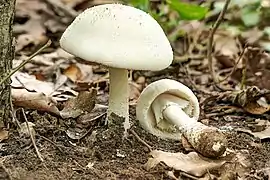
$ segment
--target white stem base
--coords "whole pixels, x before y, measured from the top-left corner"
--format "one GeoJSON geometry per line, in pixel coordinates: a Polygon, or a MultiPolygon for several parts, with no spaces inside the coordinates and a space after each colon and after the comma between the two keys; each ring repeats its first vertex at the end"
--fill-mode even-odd
{"type": "Polygon", "coordinates": [[[128,70],[124,69],[114,68],[109,68],[109,77],[110,81],[109,94],[109,106],[107,114],[108,119],[109,123],[112,119],[110,118],[112,113],[116,114],[116,115],[125,119],[124,125],[125,131],[130,128],[129,119],[129,103],[128,105],[129,99],[129,95],[128,74],[128,70]]]}

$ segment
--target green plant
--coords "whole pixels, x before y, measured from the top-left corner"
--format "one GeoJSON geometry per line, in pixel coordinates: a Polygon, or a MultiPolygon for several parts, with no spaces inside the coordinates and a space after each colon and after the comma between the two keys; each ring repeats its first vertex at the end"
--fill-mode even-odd
{"type": "Polygon", "coordinates": [[[182,20],[199,20],[203,18],[204,18],[208,11],[208,8],[201,6],[189,3],[185,3],[181,2],[178,0],[166,0],[167,4],[171,7],[170,8],[178,12],[179,15],[182,20]]]}
{"type": "MultiPolygon", "coordinates": [[[[182,2],[179,0],[165,0],[157,2],[152,2],[149,0],[132,0],[128,1],[125,1],[135,7],[140,9],[151,14],[151,16],[157,20],[164,30],[164,31],[168,33],[174,30],[179,24],[183,20],[200,20],[204,18],[208,12],[208,8],[201,5],[199,5],[192,3],[186,3],[182,2]]],[[[178,37],[174,37],[173,39],[174,39],[178,37]]]]}

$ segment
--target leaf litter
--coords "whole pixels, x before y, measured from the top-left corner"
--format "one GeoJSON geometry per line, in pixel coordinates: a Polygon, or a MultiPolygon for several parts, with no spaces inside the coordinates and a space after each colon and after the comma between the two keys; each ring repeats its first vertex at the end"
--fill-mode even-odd
{"type": "MultiPolygon", "coordinates": [[[[233,13],[239,6],[234,2],[225,15],[227,22],[217,30],[214,39],[214,48],[212,54],[214,58],[214,67],[217,73],[218,79],[228,78],[220,83],[222,90],[215,89],[208,68],[208,62],[205,57],[207,50],[207,39],[209,35],[208,24],[202,21],[182,21],[180,25],[170,26],[167,22],[178,22],[177,12],[171,12],[165,4],[160,4],[160,1],[151,1],[152,6],[163,11],[165,15],[159,20],[168,34],[175,52],[174,65],[160,72],[149,72],[135,71],[130,74],[130,92],[131,118],[133,125],[133,129],[144,142],[159,150],[151,151],[154,164],[146,169],[144,165],[148,160],[148,148],[132,135],[128,136],[126,141],[122,139],[122,133],[117,125],[108,129],[104,125],[108,96],[108,79],[107,68],[94,64],[84,64],[77,58],[61,50],[58,41],[61,34],[77,14],[86,8],[93,5],[111,2],[95,0],[91,1],[79,0],[36,1],[17,0],[14,28],[14,34],[16,38],[16,56],[13,62],[15,67],[48,39],[53,39],[53,45],[44,52],[38,55],[20,71],[12,76],[12,97],[15,108],[22,107],[26,109],[26,115],[33,125],[34,134],[38,148],[45,160],[42,164],[49,168],[44,169],[41,165],[33,150],[23,137],[17,137],[16,127],[0,131],[0,156],[14,156],[3,161],[11,177],[15,179],[31,178],[38,179],[63,179],[63,177],[102,179],[114,178],[135,179],[186,178],[215,179],[262,179],[270,176],[266,164],[270,162],[269,151],[269,96],[267,92],[269,88],[269,56],[268,52],[269,38],[266,25],[261,22],[246,22],[245,18],[241,17],[241,13],[233,13]],[[149,134],[142,129],[135,118],[136,100],[146,85],[161,78],[171,78],[179,81],[189,86],[196,94],[202,106],[201,116],[204,123],[219,127],[226,135],[229,141],[229,153],[234,154],[224,159],[214,160],[206,159],[190,149],[188,154],[181,143],[168,140],[162,140],[149,134]],[[240,28],[234,23],[239,21],[244,24],[261,23],[265,28],[250,27],[240,28]],[[173,169],[168,170],[161,162],[173,169]],[[247,50],[241,55],[245,46],[247,50]],[[246,67],[246,75],[242,73],[246,67]],[[258,138],[264,141],[258,143],[258,138]],[[227,88],[232,90],[223,90],[227,88]]],[[[25,125],[23,118],[20,115],[16,116],[21,127],[25,125]]],[[[210,24],[215,22],[215,14],[210,14],[208,18],[210,24]]]]}
{"type": "Polygon", "coordinates": [[[179,153],[174,153],[164,152],[159,150],[155,150],[150,153],[151,157],[145,165],[148,170],[155,167],[160,163],[164,163],[168,166],[173,168],[175,172],[176,171],[180,171],[196,177],[202,179],[207,176],[211,175],[213,177],[217,174],[222,174],[223,179],[226,176],[230,173],[238,174],[240,178],[245,176],[251,166],[251,162],[249,162],[247,153],[238,152],[234,152],[230,150],[227,150],[227,155],[218,159],[209,159],[204,157],[200,155],[195,152],[191,152],[187,154],[179,153]],[[235,170],[231,172],[227,170],[235,170]],[[227,171],[224,171],[225,167],[227,171]]]}

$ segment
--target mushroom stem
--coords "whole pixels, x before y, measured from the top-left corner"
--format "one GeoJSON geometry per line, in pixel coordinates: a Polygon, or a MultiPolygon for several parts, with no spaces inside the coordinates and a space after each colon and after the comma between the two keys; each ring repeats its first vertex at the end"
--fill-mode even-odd
{"type": "MultiPolygon", "coordinates": [[[[197,123],[196,119],[192,118],[190,118],[188,114],[182,109],[186,108],[189,104],[187,100],[174,96],[170,94],[162,94],[155,99],[152,105],[153,111],[157,116],[156,120],[157,118],[160,122],[160,119],[164,119],[170,124],[177,126],[178,128],[181,127],[192,126],[192,124],[197,123]]],[[[158,121],[157,124],[159,123],[158,121]]]]}
{"type": "Polygon", "coordinates": [[[184,127],[189,126],[197,122],[195,119],[189,117],[183,110],[180,106],[174,103],[171,103],[170,105],[163,110],[163,116],[168,122],[177,126],[178,127],[184,127]]]}
{"type": "Polygon", "coordinates": [[[127,69],[113,68],[109,68],[109,78],[110,82],[109,93],[109,105],[107,114],[107,118],[109,122],[110,123],[113,119],[112,113],[122,118],[124,118],[124,125],[125,131],[129,128],[130,124],[129,123],[129,106],[128,102],[129,98],[128,74],[128,70],[127,69]]]}

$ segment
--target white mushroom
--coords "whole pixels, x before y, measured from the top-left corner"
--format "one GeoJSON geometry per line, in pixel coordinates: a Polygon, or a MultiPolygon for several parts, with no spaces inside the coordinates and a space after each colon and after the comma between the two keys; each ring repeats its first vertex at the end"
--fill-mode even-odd
{"type": "Polygon", "coordinates": [[[65,31],[60,40],[60,44],[63,49],[68,52],[83,59],[93,62],[102,64],[109,67],[110,83],[110,92],[108,114],[109,120],[112,119],[112,115],[114,114],[125,119],[125,131],[129,126],[129,118],[128,101],[129,97],[128,82],[128,69],[139,70],[160,70],[164,69],[170,65],[173,59],[173,54],[171,46],[164,32],[158,23],[148,14],[136,8],[119,4],[106,4],[90,8],[81,13],[65,31]]]}
{"type": "Polygon", "coordinates": [[[207,126],[197,121],[199,117],[199,104],[196,97],[188,87],[176,81],[168,79],[163,79],[152,83],[145,88],[138,99],[136,111],[137,118],[144,129],[157,136],[165,139],[167,138],[176,140],[180,140],[182,134],[194,148],[203,155],[207,157],[217,157],[224,153],[226,144],[226,140],[223,134],[216,128],[207,126]]]}

